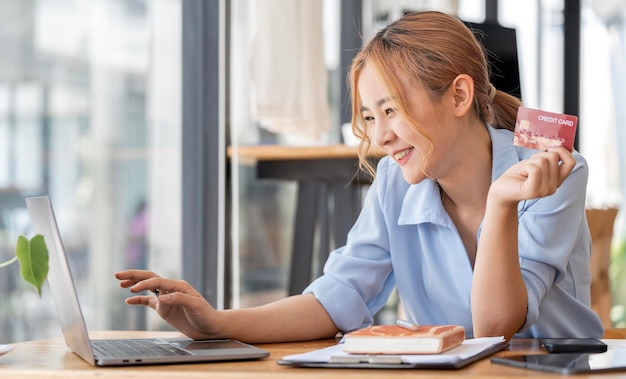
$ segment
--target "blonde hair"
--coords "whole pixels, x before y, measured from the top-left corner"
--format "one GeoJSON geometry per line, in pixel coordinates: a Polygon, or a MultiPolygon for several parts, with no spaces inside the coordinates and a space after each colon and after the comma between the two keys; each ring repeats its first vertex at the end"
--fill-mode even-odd
{"type": "MultiPolygon", "coordinates": [[[[349,76],[352,99],[352,130],[361,141],[359,147],[360,168],[373,176],[374,171],[367,159],[367,151],[371,144],[360,109],[362,104],[359,95],[359,77],[366,64],[376,72],[389,90],[396,96],[397,110],[404,117],[410,125],[414,125],[408,104],[408,95],[402,84],[402,80],[408,80],[411,87],[419,87],[424,89],[433,103],[439,100],[459,74],[468,74],[474,81],[474,111],[481,120],[496,128],[514,130],[517,109],[521,103],[519,99],[504,92],[491,90],[490,71],[484,48],[471,31],[458,18],[436,11],[426,11],[407,14],[380,30],[366,46],[357,54],[352,63],[349,76]]],[[[415,128],[413,128],[427,140],[431,140],[429,136],[415,128]]]]}

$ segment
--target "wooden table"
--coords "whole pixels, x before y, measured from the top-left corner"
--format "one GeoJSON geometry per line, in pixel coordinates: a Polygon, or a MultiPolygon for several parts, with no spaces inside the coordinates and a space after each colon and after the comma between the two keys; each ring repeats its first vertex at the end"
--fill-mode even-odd
{"type": "MultiPolygon", "coordinates": [[[[269,378],[383,378],[391,377],[406,378],[422,377],[427,378],[506,378],[529,377],[561,377],[558,375],[515,368],[490,363],[489,359],[484,359],[459,370],[389,370],[296,368],[278,365],[276,361],[287,355],[300,353],[329,346],[337,342],[333,340],[325,340],[306,342],[256,345],[270,352],[270,357],[261,360],[199,364],[187,364],[100,368],[91,366],[76,355],[67,350],[64,340],[60,337],[51,339],[18,343],[13,344],[15,350],[0,358],[0,379],[23,378],[87,378],[91,377],[106,378],[250,378],[258,379],[269,378]]],[[[111,331],[91,333],[94,338],[157,337],[178,337],[178,332],[111,331]]],[[[496,354],[501,356],[505,355],[538,354],[542,353],[535,339],[514,339],[509,348],[496,354]]],[[[607,373],[594,375],[577,375],[576,378],[601,378],[624,377],[624,373],[607,373]]],[[[606,338],[618,338],[626,336],[626,330],[607,331],[606,338]]]]}
{"type": "MultiPolygon", "coordinates": [[[[290,295],[300,293],[311,281],[314,239],[316,226],[320,229],[319,253],[317,261],[323,266],[331,249],[345,244],[347,233],[355,222],[361,207],[361,188],[369,184],[371,179],[358,169],[358,147],[345,145],[303,146],[257,145],[228,147],[228,157],[242,164],[256,165],[257,178],[293,181],[297,183],[298,189],[292,251],[292,259],[288,291],[290,295]],[[334,245],[329,244],[331,232],[334,245]]],[[[372,147],[368,156],[373,164],[386,153],[382,150],[372,147]]],[[[321,273],[321,266],[313,270],[321,273]]]]}

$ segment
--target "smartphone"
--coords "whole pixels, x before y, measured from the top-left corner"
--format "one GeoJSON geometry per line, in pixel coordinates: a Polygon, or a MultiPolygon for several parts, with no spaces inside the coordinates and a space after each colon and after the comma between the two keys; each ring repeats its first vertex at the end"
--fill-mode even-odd
{"type": "Polygon", "coordinates": [[[551,353],[564,353],[568,352],[587,353],[599,353],[607,351],[607,345],[603,342],[594,338],[540,338],[539,340],[542,348],[551,353]]]}

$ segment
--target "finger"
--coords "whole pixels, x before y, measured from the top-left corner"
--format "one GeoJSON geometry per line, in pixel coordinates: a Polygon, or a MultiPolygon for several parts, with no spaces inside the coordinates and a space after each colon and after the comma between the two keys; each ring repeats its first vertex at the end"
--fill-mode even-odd
{"type": "Polygon", "coordinates": [[[545,196],[549,195],[555,192],[558,186],[559,182],[559,177],[558,173],[559,169],[559,158],[557,154],[551,153],[544,153],[539,157],[542,176],[541,181],[540,195],[545,196]]]}
{"type": "Polygon", "coordinates": [[[150,291],[154,293],[160,292],[160,288],[164,287],[164,283],[168,280],[160,277],[153,277],[145,279],[135,281],[128,287],[131,292],[135,293],[145,291],[150,291]]]}
{"type": "Polygon", "coordinates": [[[555,148],[551,148],[545,152],[537,154],[537,157],[541,156],[548,160],[550,173],[551,193],[555,192],[556,190],[571,172],[576,164],[576,160],[570,151],[562,147],[557,147],[555,148]]]}
{"type": "Polygon", "coordinates": [[[197,293],[187,282],[180,280],[176,280],[159,277],[157,276],[139,282],[129,288],[131,292],[139,292],[147,290],[152,292],[157,293],[161,296],[164,294],[178,292],[196,295],[197,293]]]}
{"type": "Polygon", "coordinates": [[[128,298],[125,300],[126,304],[133,305],[140,305],[147,306],[153,308],[155,308],[156,302],[155,302],[153,297],[149,296],[135,296],[128,298]]]}
{"type": "Polygon", "coordinates": [[[198,313],[202,314],[202,310],[210,305],[208,303],[203,297],[195,296],[181,292],[172,292],[158,296],[158,302],[170,306],[179,306],[187,309],[187,312],[198,313]]]}
{"type": "Polygon", "coordinates": [[[142,280],[147,279],[153,277],[158,277],[158,275],[151,271],[147,270],[126,270],[122,271],[115,272],[115,278],[122,280],[142,280]]]}
{"type": "MultiPolygon", "coordinates": [[[[564,179],[561,175],[561,167],[563,164],[560,152],[553,151],[544,152],[538,153],[529,158],[528,162],[538,168],[537,174],[539,175],[535,183],[538,195],[545,196],[553,194],[564,179]]],[[[564,148],[565,153],[564,158],[568,159],[569,152],[564,148]]],[[[567,167],[564,172],[566,177],[571,168],[567,167]]],[[[565,165],[569,165],[569,161],[566,161],[565,165]]]]}
{"type": "Polygon", "coordinates": [[[560,161],[559,168],[559,178],[558,185],[560,185],[571,172],[576,164],[576,160],[572,153],[563,147],[557,148],[552,148],[547,151],[552,152],[558,154],[559,160],[560,161]]]}
{"type": "Polygon", "coordinates": [[[127,288],[132,286],[141,281],[154,277],[158,277],[158,275],[150,271],[144,270],[125,270],[127,271],[116,272],[115,276],[120,282],[120,286],[123,288],[127,288]]]}
{"type": "Polygon", "coordinates": [[[533,194],[540,192],[543,180],[542,179],[542,170],[538,159],[533,159],[527,161],[523,168],[522,175],[525,176],[525,180],[522,183],[522,194],[524,198],[535,197],[533,194]]]}

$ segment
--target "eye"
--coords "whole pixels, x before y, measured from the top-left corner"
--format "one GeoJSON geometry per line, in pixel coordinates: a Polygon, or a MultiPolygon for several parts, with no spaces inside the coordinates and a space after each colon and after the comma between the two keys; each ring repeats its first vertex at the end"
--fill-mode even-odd
{"type": "Polygon", "coordinates": [[[368,123],[374,120],[374,117],[371,115],[362,115],[363,120],[367,123],[368,123]]]}
{"type": "Polygon", "coordinates": [[[392,108],[386,108],[388,109],[384,109],[386,110],[384,111],[386,115],[389,115],[395,112],[396,111],[392,108]]]}

